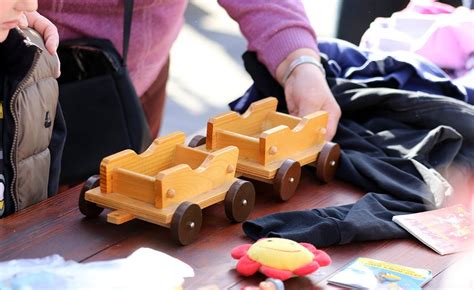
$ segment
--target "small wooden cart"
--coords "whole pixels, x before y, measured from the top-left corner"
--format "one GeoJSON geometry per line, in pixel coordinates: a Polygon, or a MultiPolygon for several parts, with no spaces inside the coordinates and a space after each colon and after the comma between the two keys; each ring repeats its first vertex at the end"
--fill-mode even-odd
{"type": "Polygon", "coordinates": [[[239,156],[237,168],[237,173],[251,179],[272,183],[278,198],[284,201],[289,199],[294,193],[299,182],[301,171],[301,166],[309,164],[315,165],[317,178],[324,182],[328,182],[334,177],[340,154],[340,149],[338,144],[324,141],[328,117],[327,112],[319,111],[301,118],[282,113],[276,112],[277,98],[270,97],[253,103],[245,113],[241,115],[235,112],[228,112],[210,119],[207,126],[207,137],[197,135],[191,140],[190,145],[210,152],[231,145],[239,147],[239,156]]]}
{"type": "Polygon", "coordinates": [[[183,245],[189,244],[197,238],[202,222],[202,208],[224,201],[226,215],[231,221],[238,222],[244,221],[249,215],[254,206],[255,198],[254,186],[249,182],[235,178],[235,173],[239,151],[236,146],[228,146],[212,152],[205,152],[184,145],[185,137],[184,133],[178,132],[155,140],[149,148],[142,154],[138,155],[132,150],[125,150],[103,159],[100,166],[100,176],[96,175],[89,178],[82,189],[79,200],[79,209],[86,217],[96,217],[106,208],[114,209],[106,216],[109,223],[120,224],[136,218],[170,228],[174,239],[179,243],[183,245]]]}

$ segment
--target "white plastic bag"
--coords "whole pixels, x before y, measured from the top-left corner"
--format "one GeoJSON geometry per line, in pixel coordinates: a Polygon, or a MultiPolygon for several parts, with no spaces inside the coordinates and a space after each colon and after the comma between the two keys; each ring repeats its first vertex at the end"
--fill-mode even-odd
{"type": "Polygon", "coordinates": [[[37,259],[27,259],[13,260],[0,263],[0,290],[59,289],[170,289],[176,289],[182,286],[185,277],[194,277],[194,271],[190,266],[179,260],[161,252],[147,248],[140,248],[125,259],[85,263],[80,263],[64,260],[59,254],[37,259]]]}

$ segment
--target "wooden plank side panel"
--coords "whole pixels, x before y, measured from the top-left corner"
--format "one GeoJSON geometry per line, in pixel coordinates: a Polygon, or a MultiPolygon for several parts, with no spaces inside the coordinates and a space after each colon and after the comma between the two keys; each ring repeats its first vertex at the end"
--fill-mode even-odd
{"type": "Polygon", "coordinates": [[[199,167],[210,154],[210,153],[205,151],[194,148],[188,147],[183,145],[180,145],[176,146],[176,152],[174,158],[173,165],[185,164],[189,165],[192,169],[195,169],[199,167]]]}
{"type": "Polygon", "coordinates": [[[236,133],[248,136],[253,136],[257,135],[262,131],[262,127],[269,113],[276,111],[277,103],[277,99],[270,97],[251,104],[248,110],[244,114],[240,115],[238,113],[232,112],[227,113],[211,118],[208,123],[206,145],[207,149],[211,150],[226,147],[219,143],[219,138],[216,138],[217,130],[225,131],[229,133],[236,133]]]}
{"type": "Polygon", "coordinates": [[[218,130],[216,136],[216,144],[217,144],[215,149],[228,147],[229,146],[234,146],[238,147],[239,151],[239,159],[250,160],[256,162],[260,161],[260,156],[259,147],[260,149],[259,140],[256,138],[250,137],[236,133],[227,131],[218,130]]]}
{"type": "Polygon", "coordinates": [[[115,168],[122,168],[146,175],[153,176],[157,174],[162,169],[170,167],[174,158],[175,147],[179,144],[184,144],[185,140],[185,135],[181,132],[177,132],[155,139],[153,142],[145,152],[138,154],[131,150],[127,150],[114,154],[103,159],[100,166],[101,178],[101,191],[108,193],[116,191],[112,186],[112,173],[115,168]]]}
{"type": "Polygon", "coordinates": [[[301,119],[300,117],[294,116],[287,114],[279,112],[272,112],[268,114],[266,119],[262,128],[262,132],[268,129],[269,129],[282,125],[288,126],[291,130],[295,127],[300,123],[301,119]]]}
{"type": "Polygon", "coordinates": [[[309,115],[303,118],[299,124],[293,129],[291,129],[284,125],[280,125],[264,132],[260,135],[260,148],[262,156],[261,161],[263,165],[279,160],[287,159],[288,156],[295,155],[299,152],[321,144],[324,142],[324,134],[326,129],[328,117],[327,113],[320,111],[309,115]]]}
{"type": "Polygon", "coordinates": [[[230,146],[211,153],[201,165],[197,169],[193,170],[186,164],[181,164],[160,172],[158,176],[158,181],[157,186],[161,188],[162,195],[156,198],[161,198],[161,202],[164,207],[174,203],[178,203],[189,199],[193,196],[209,191],[233,180],[235,173],[239,150],[234,146],[230,146]]]}
{"type": "MultiPolygon", "coordinates": [[[[116,168],[113,174],[112,185],[114,192],[119,193],[134,199],[149,203],[150,204],[155,204],[155,200],[156,196],[162,194],[156,187],[156,178],[141,174],[128,170],[121,168],[116,168]]],[[[157,208],[161,208],[162,205],[157,205],[157,208]]]]}

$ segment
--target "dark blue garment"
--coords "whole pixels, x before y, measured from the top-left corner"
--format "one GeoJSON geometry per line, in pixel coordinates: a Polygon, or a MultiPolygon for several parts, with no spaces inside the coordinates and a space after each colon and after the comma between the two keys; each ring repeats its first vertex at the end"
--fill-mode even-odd
{"type": "MultiPolygon", "coordinates": [[[[339,78],[352,81],[353,82],[365,84],[369,87],[376,87],[393,88],[412,91],[418,91],[433,94],[447,96],[474,104],[474,83],[472,88],[463,87],[455,84],[450,80],[448,75],[437,66],[426,59],[413,53],[405,52],[378,53],[362,50],[358,47],[344,40],[332,39],[323,39],[318,40],[318,46],[323,58],[322,60],[328,78],[339,78]]],[[[242,105],[250,103],[256,100],[251,97],[256,95],[250,91],[244,94],[240,103],[236,101],[230,105],[238,112],[242,112],[247,109],[242,105]]],[[[251,53],[246,53],[243,58],[251,58],[251,53]]],[[[252,86],[249,90],[255,90],[252,86]]]]}
{"type": "Polygon", "coordinates": [[[469,93],[474,98],[474,90],[464,87],[455,85],[449,78],[449,76],[437,66],[426,59],[414,53],[401,51],[388,53],[365,51],[360,50],[357,46],[342,40],[332,39],[321,40],[318,46],[321,52],[326,55],[327,63],[326,69],[329,77],[341,78],[367,84],[370,87],[387,87],[413,91],[419,91],[427,93],[448,96],[467,102],[469,93]]]}
{"type": "MultiPolygon", "coordinates": [[[[341,206],[271,214],[242,224],[244,232],[253,239],[269,236],[289,238],[301,242],[308,242],[320,247],[357,241],[400,238],[409,236],[407,232],[392,222],[393,215],[413,213],[435,208],[435,199],[411,159],[415,160],[429,168],[435,168],[441,171],[455,163],[474,170],[474,107],[456,98],[422,92],[416,92],[388,87],[373,87],[375,83],[344,78],[348,75],[342,71],[337,74],[329,70],[327,81],[342,110],[342,116],[334,141],[340,144],[342,150],[340,164],[336,174],[337,178],[356,185],[365,190],[366,194],[355,203],[341,206]]],[[[247,99],[260,99],[267,96],[276,96],[279,100],[279,110],[285,111],[283,90],[271,76],[263,65],[258,62],[254,54],[246,54],[245,65],[255,82],[253,87],[246,92],[247,99]]],[[[431,85],[443,90],[456,88],[451,84],[444,82],[431,82],[431,85]]],[[[399,77],[379,82],[379,85],[399,82],[399,77]]],[[[234,103],[244,108],[249,104],[241,100],[234,103]]],[[[404,84],[415,83],[407,77],[404,84]]],[[[419,83],[426,81],[420,78],[419,83]]]]}

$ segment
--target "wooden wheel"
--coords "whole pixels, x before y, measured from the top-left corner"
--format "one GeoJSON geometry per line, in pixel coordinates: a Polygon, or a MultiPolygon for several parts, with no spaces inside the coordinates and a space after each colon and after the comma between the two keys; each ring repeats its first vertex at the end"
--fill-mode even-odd
{"type": "Polygon", "coordinates": [[[197,135],[193,137],[189,143],[188,146],[194,148],[205,144],[206,142],[206,137],[201,135],[197,135]]]}
{"type": "Polygon", "coordinates": [[[98,175],[94,175],[90,177],[89,177],[83,186],[80,193],[79,200],[79,209],[81,213],[87,217],[96,217],[100,215],[104,209],[104,208],[97,206],[95,203],[85,200],[85,192],[98,186],[99,186],[100,180],[100,176],[98,175]]]}
{"type": "Polygon", "coordinates": [[[316,167],[316,177],[321,181],[326,183],[330,181],[334,178],[339,162],[340,152],[340,147],[338,144],[331,142],[326,142],[323,147],[318,157],[316,167]]]}
{"type": "Polygon", "coordinates": [[[253,209],[255,202],[255,190],[253,185],[251,182],[238,179],[231,185],[225,197],[225,211],[227,218],[233,222],[240,222],[245,221],[253,209]]]}
{"type": "Polygon", "coordinates": [[[193,203],[187,202],[182,202],[177,208],[172,218],[170,230],[175,241],[182,245],[187,245],[191,243],[197,239],[202,223],[202,211],[199,205],[193,203]]]}
{"type": "Polygon", "coordinates": [[[301,174],[301,167],[299,162],[289,159],[284,161],[278,170],[275,176],[273,186],[276,193],[281,201],[285,201],[293,196],[299,183],[301,174]]]}

